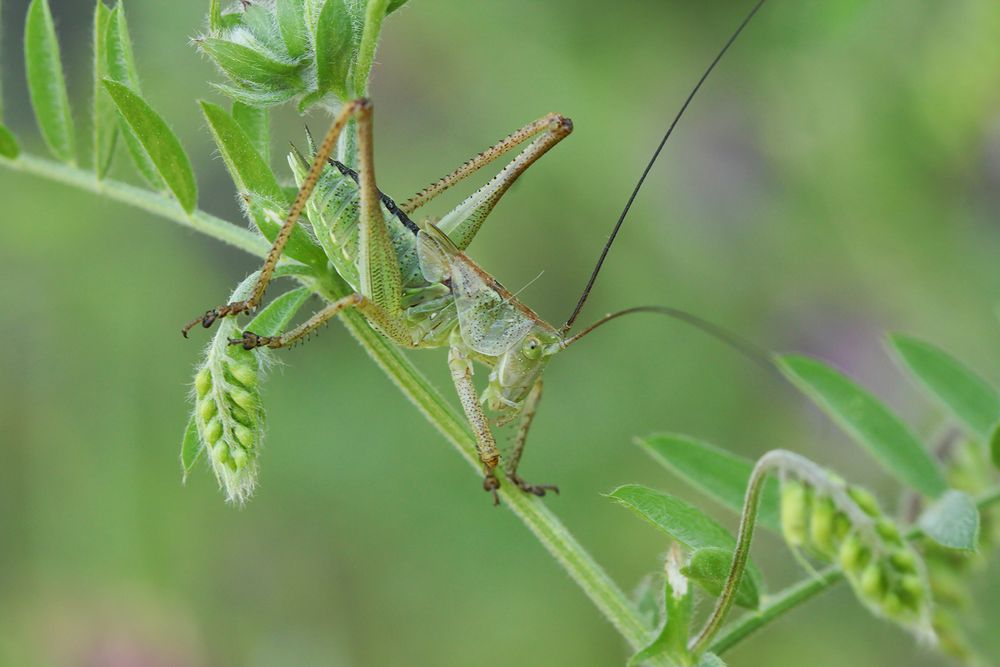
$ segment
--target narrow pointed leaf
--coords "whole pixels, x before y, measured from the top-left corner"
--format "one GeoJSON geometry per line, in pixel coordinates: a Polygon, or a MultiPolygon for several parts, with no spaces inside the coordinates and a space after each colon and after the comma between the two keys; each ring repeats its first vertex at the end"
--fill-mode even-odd
{"type": "Polygon", "coordinates": [[[285,330],[298,311],[313,293],[307,287],[301,287],[289,291],[276,298],[264,308],[251,320],[246,329],[263,336],[276,336],[285,330]]]}
{"type": "Polygon", "coordinates": [[[270,130],[269,125],[270,115],[267,109],[252,106],[236,101],[232,107],[232,116],[248,136],[251,142],[265,162],[269,164],[270,156],[270,130]]]}
{"type": "Polygon", "coordinates": [[[27,15],[24,46],[27,79],[31,101],[42,136],[52,153],[63,162],[75,163],[75,143],[73,122],[60,57],[59,47],[52,17],[47,0],[32,0],[27,15]]]}
{"type": "Polygon", "coordinates": [[[726,667],[726,663],[717,655],[713,653],[705,653],[700,658],[697,667],[726,667]]]}
{"type": "Polygon", "coordinates": [[[816,359],[800,356],[782,356],[777,359],[778,366],[788,379],[819,406],[849,435],[860,444],[888,471],[913,488],[930,497],[938,497],[946,490],[947,485],[939,468],[916,436],[881,402],[846,376],[816,359]]]}
{"type": "Polygon", "coordinates": [[[656,625],[658,629],[654,638],[647,645],[632,656],[628,663],[629,667],[637,666],[660,656],[667,656],[677,661],[688,656],[687,641],[689,630],[693,595],[688,581],[681,572],[681,563],[682,555],[679,549],[671,549],[667,557],[663,588],[663,610],[656,625]]]}
{"type": "MultiPolygon", "coordinates": [[[[722,591],[729,573],[733,554],[731,550],[710,547],[696,550],[692,555],[687,565],[682,569],[682,573],[690,580],[698,584],[712,595],[717,597],[722,591]]],[[[758,586],[758,580],[749,572],[741,579],[734,602],[739,606],[750,609],[758,609],[760,602],[760,592],[758,586]]]]}
{"type": "MultiPolygon", "coordinates": [[[[244,202],[247,215],[268,241],[274,241],[283,223],[288,207],[284,200],[276,201],[254,193],[244,193],[244,202]]],[[[327,255],[300,223],[293,230],[285,248],[285,254],[298,261],[312,266],[321,268],[327,266],[327,255]]]]}
{"type": "Polygon", "coordinates": [[[295,63],[279,60],[246,45],[210,37],[202,40],[199,44],[201,49],[210,56],[223,72],[236,82],[259,86],[265,90],[279,88],[300,87],[304,86],[300,76],[301,66],[295,63]]]}
{"type": "Polygon", "coordinates": [[[97,0],[94,17],[93,35],[94,79],[92,124],[93,128],[93,167],[98,180],[102,180],[110,169],[118,136],[120,121],[114,106],[102,84],[103,78],[109,77],[107,49],[107,32],[112,13],[102,0],[97,0]]]}
{"type": "Polygon", "coordinates": [[[222,0],[210,0],[209,15],[209,29],[213,34],[221,30],[223,22],[222,15],[222,0]]]}
{"type": "Polygon", "coordinates": [[[943,546],[957,550],[974,551],[979,547],[980,515],[975,502],[968,494],[955,490],[949,490],[923,513],[918,521],[918,525],[925,535],[943,546]]]}
{"type": "MultiPolygon", "coordinates": [[[[607,496],[631,510],[637,515],[691,549],[718,548],[732,552],[735,546],[735,540],[729,531],[696,507],[674,496],[639,485],[632,484],[619,487],[607,496]]],[[[755,576],[760,579],[759,570],[751,563],[748,567],[748,571],[753,570],[755,576]]]]}
{"type": "Polygon", "coordinates": [[[409,1],[407,0],[389,0],[386,11],[387,15],[395,11],[404,5],[409,1]]]}
{"type": "Polygon", "coordinates": [[[255,147],[241,125],[222,107],[206,101],[200,101],[200,105],[219,150],[237,188],[242,191],[260,194],[275,200],[281,200],[284,194],[272,171],[255,147]]]}
{"type": "Polygon", "coordinates": [[[180,457],[183,475],[182,480],[186,482],[188,476],[200,459],[204,451],[204,446],[198,434],[196,422],[193,414],[188,422],[183,435],[182,440],[180,457]]]}
{"type": "MultiPolygon", "coordinates": [[[[657,434],[637,439],[638,444],[663,466],[725,506],[738,513],[742,510],[745,492],[754,466],[753,462],[710,444],[686,436],[671,434],[657,434]]],[[[780,494],[777,482],[768,478],[761,495],[758,517],[761,524],[773,531],[780,532],[780,494]]]]}
{"type": "Polygon", "coordinates": [[[193,171],[188,157],[176,136],[161,117],[138,95],[123,84],[105,79],[104,84],[120,113],[139,140],[162,178],[183,208],[189,213],[193,211],[197,203],[197,188],[193,171]]]}
{"type": "Polygon", "coordinates": [[[343,100],[347,97],[347,80],[351,64],[354,38],[354,28],[350,13],[345,0],[326,0],[321,11],[316,30],[316,47],[317,88],[320,95],[331,91],[343,100]]]}
{"type": "Polygon", "coordinates": [[[233,86],[211,82],[210,85],[224,95],[234,100],[250,106],[259,107],[270,107],[282,104],[293,98],[297,93],[296,89],[286,88],[280,88],[273,90],[268,90],[245,85],[241,86],[233,86]]]}
{"type": "Polygon", "coordinates": [[[1000,422],[993,427],[989,439],[990,455],[993,463],[996,468],[1000,469],[1000,422]]]}
{"type": "Polygon", "coordinates": [[[0,123],[0,157],[11,159],[17,158],[20,153],[20,148],[15,137],[8,128],[0,123]]]}
{"type": "MultiPolygon", "coordinates": [[[[137,94],[141,95],[141,89],[130,36],[124,11],[124,6],[120,1],[112,11],[108,21],[105,44],[107,77],[127,86],[137,94]]],[[[134,165],[145,181],[155,190],[162,190],[166,187],[155,166],[136,135],[124,118],[119,118],[119,125],[126,147],[134,165]]],[[[107,96],[106,91],[102,91],[103,96],[107,96]]]]}
{"type": "Polygon", "coordinates": [[[912,337],[896,334],[889,339],[900,360],[920,382],[928,392],[976,435],[984,438],[988,436],[992,427],[1000,417],[1000,395],[990,384],[947,353],[933,345],[912,337]]]}
{"type": "Polygon", "coordinates": [[[299,58],[306,53],[308,46],[308,35],[303,0],[276,0],[276,17],[285,47],[292,58],[299,58]]]}

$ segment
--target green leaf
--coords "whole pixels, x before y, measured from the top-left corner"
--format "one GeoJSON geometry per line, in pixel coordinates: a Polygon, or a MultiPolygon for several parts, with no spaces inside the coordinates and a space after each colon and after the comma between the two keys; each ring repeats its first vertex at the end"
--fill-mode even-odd
{"type": "MultiPolygon", "coordinates": [[[[244,193],[244,202],[247,215],[268,241],[273,243],[283,223],[287,206],[283,201],[279,202],[254,193],[244,193]]],[[[327,255],[300,223],[294,227],[285,248],[285,254],[293,259],[321,269],[327,265],[327,255]]]]}
{"type": "MultiPolygon", "coordinates": [[[[681,571],[688,579],[697,583],[708,592],[716,597],[721,594],[729,574],[733,554],[731,550],[710,547],[696,550],[692,555],[688,563],[681,571]]],[[[735,598],[735,603],[742,607],[750,609],[758,609],[760,602],[760,594],[757,579],[748,571],[741,579],[735,598]]]]}
{"type": "Polygon", "coordinates": [[[636,666],[660,656],[669,656],[671,663],[680,662],[687,664],[683,659],[689,655],[687,646],[692,606],[692,592],[687,580],[681,572],[681,561],[683,556],[679,548],[672,547],[666,559],[663,581],[663,613],[659,614],[660,619],[656,625],[658,629],[652,641],[632,656],[628,662],[629,667],[636,666]]]}
{"type": "Polygon", "coordinates": [[[295,97],[298,91],[288,88],[281,88],[274,90],[265,90],[247,86],[236,87],[212,82],[210,85],[226,96],[234,100],[253,107],[269,107],[282,104],[295,97]]]}
{"type": "Polygon", "coordinates": [[[270,162],[270,130],[269,125],[270,115],[267,109],[251,106],[235,100],[232,107],[232,116],[244,131],[266,164],[270,162]]]}
{"type": "Polygon", "coordinates": [[[195,209],[197,202],[197,186],[190,162],[180,142],[162,118],[137,94],[123,84],[105,78],[104,84],[119,111],[139,140],[163,179],[184,210],[190,213],[195,209]]]}
{"type": "Polygon", "coordinates": [[[866,449],[884,468],[915,489],[930,497],[938,497],[948,488],[941,471],[915,435],[894,414],[872,395],[844,375],[816,359],[800,356],[782,356],[777,358],[778,366],[788,379],[830,416],[841,428],[866,449]]]}
{"type": "MultiPolygon", "coordinates": [[[[137,94],[141,94],[139,79],[129,32],[122,2],[119,2],[111,12],[106,32],[106,65],[108,78],[126,85],[137,94]]],[[[157,170],[138,138],[124,118],[119,118],[120,126],[126,147],[134,165],[146,182],[155,190],[162,190],[166,187],[157,170]]],[[[106,91],[102,91],[102,96],[107,97],[106,91]]]]}
{"type": "Polygon", "coordinates": [[[210,0],[209,17],[209,29],[213,34],[221,30],[223,21],[222,18],[222,0],[210,0]]]}
{"type": "Polygon", "coordinates": [[[697,667],[726,667],[726,663],[717,655],[713,653],[705,653],[700,658],[697,667]]]}
{"type": "Polygon", "coordinates": [[[265,91],[281,88],[293,88],[302,89],[304,85],[299,74],[302,67],[298,64],[278,60],[261,51],[242,44],[221,39],[208,37],[200,41],[200,48],[211,57],[223,72],[236,82],[259,87],[265,91]]]}
{"type": "Polygon", "coordinates": [[[200,105],[219,150],[237,188],[242,191],[256,193],[277,200],[283,199],[283,192],[273,173],[239,123],[220,106],[206,101],[200,101],[200,105]]]}
{"type": "Polygon", "coordinates": [[[899,358],[935,399],[940,401],[954,416],[971,429],[975,435],[985,438],[994,424],[1000,417],[1000,395],[990,384],[947,353],[933,345],[912,337],[896,334],[888,338],[899,358]]]}
{"type": "Polygon", "coordinates": [[[111,166],[118,135],[120,121],[111,100],[102,85],[102,79],[109,76],[107,48],[107,32],[112,12],[108,9],[103,0],[97,0],[95,8],[93,31],[94,79],[93,104],[93,154],[94,170],[98,180],[103,180],[111,166]]]}
{"type": "Polygon", "coordinates": [[[276,16],[280,32],[286,48],[291,57],[298,58],[304,55],[308,48],[308,37],[303,0],[276,0],[276,16]]]}
{"type": "Polygon", "coordinates": [[[20,149],[15,137],[8,128],[0,123],[0,157],[11,159],[17,158],[20,153],[20,149]]]}
{"type": "Polygon", "coordinates": [[[354,26],[345,0],[327,0],[321,11],[316,30],[316,48],[317,88],[319,93],[333,92],[343,100],[347,98],[347,79],[351,63],[354,37],[354,26]]]}
{"type": "MultiPolygon", "coordinates": [[[[637,515],[691,549],[718,548],[732,552],[735,546],[735,540],[729,531],[699,509],[674,496],[639,485],[631,484],[621,486],[607,495],[631,510],[637,515]]],[[[759,570],[751,563],[747,570],[754,570],[754,575],[760,580],[759,570]]]]}
{"type": "Polygon", "coordinates": [[[387,15],[395,11],[404,5],[409,1],[407,0],[389,0],[386,11],[387,15]]]}
{"type": "MultiPolygon", "coordinates": [[[[742,509],[745,493],[754,465],[752,461],[736,455],[708,443],[685,436],[673,434],[655,434],[644,438],[637,438],[637,443],[658,462],[675,474],[727,507],[739,513],[742,509]]],[[[760,522],[772,531],[780,532],[780,494],[777,482],[771,478],[765,484],[761,495],[758,516],[760,522]]]]}
{"type": "Polygon", "coordinates": [[[310,289],[305,287],[301,287],[289,291],[276,298],[256,315],[245,328],[263,336],[274,336],[285,330],[298,311],[308,299],[312,293],[310,289]]]}
{"type": "Polygon", "coordinates": [[[43,137],[51,152],[63,162],[75,163],[75,150],[74,127],[60,57],[60,52],[52,17],[47,0],[32,0],[27,13],[24,47],[27,79],[32,106],[43,137]]]}
{"type": "Polygon", "coordinates": [[[186,482],[188,476],[200,459],[204,451],[204,446],[198,434],[195,418],[192,414],[189,420],[184,432],[182,440],[180,457],[183,474],[182,480],[186,482]]]}
{"type": "Polygon", "coordinates": [[[1000,469],[1000,422],[994,426],[989,438],[989,443],[991,459],[996,468],[1000,469]]]}
{"type": "Polygon", "coordinates": [[[967,551],[974,551],[978,548],[980,524],[980,515],[975,502],[968,494],[955,490],[949,490],[923,513],[917,523],[924,534],[939,544],[948,548],[967,551]]]}

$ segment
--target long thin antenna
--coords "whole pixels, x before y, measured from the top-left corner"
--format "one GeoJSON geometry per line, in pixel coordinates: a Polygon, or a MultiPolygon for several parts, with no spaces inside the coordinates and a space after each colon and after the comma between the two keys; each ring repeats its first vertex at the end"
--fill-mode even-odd
{"type": "Polygon", "coordinates": [[[581,332],[564,341],[562,345],[563,349],[575,343],[606,323],[623,316],[639,313],[653,313],[663,315],[685,323],[715,338],[755,363],[770,371],[776,370],[769,353],[752,343],[719,325],[715,324],[689,312],[680,309],[664,306],[642,306],[625,309],[605,316],[581,332]]]}
{"type": "Polygon", "coordinates": [[[646,178],[676,126],[695,96],[718,63],[766,0],[759,0],[722,48],[708,67],[692,90],[669,126],[666,132],[643,171],[616,223],[611,234],[602,251],[594,269],[570,317],[560,330],[564,333],[569,331],[580,313],[588,297],[610,249],[632,205],[646,178]]]}

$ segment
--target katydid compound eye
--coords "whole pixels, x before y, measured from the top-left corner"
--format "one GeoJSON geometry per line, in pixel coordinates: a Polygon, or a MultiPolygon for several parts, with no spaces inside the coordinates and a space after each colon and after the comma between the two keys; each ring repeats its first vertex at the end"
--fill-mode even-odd
{"type": "Polygon", "coordinates": [[[534,360],[538,359],[541,353],[541,345],[537,338],[530,337],[523,343],[521,352],[524,357],[530,360],[534,360]]]}

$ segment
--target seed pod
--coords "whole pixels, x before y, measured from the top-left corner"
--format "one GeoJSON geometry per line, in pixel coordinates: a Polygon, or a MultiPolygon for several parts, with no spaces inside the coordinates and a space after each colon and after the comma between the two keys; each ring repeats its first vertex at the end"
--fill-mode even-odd
{"type": "Polygon", "coordinates": [[[832,500],[827,497],[815,498],[812,504],[812,512],[809,523],[810,540],[815,549],[828,557],[835,554],[835,525],[836,511],[832,500]]]}
{"type": "Polygon", "coordinates": [[[782,483],[781,492],[781,523],[784,536],[786,541],[791,547],[796,548],[803,546],[807,539],[807,523],[809,500],[806,487],[800,482],[795,480],[786,480],[782,483]]]}
{"type": "Polygon", "coordinates": [[[782,458],[781,519],[785,539],[794,550],[806,546],[807,552],[819,559],[838,563],[859,600],[873,613],[888,618],[922,636],[932,635],[931,625],[930,586],[922,559],[903,538],[897,525],[883,514],[875,497],[865,489],[849,485],[806,459],[785,452],[782,458]]]}

